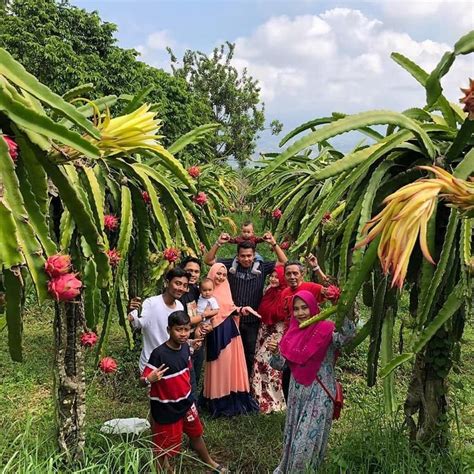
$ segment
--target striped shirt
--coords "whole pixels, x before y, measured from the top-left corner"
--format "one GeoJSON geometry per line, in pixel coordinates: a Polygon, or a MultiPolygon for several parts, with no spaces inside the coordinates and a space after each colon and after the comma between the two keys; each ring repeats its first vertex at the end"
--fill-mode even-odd
{"type": "Polygon", "coordinates": [[[162,378],[156,382],[151,384],[149,396],[152,416],[156,423],[165,424],[173,423],[184,417],[186,413],[193,403],[193,398],[191,392],[190,369],[191,365],[190,350],[188,344],[183,344],[179,350],[174,350],[165,343],[154,349],[143,371],[142,376],[146,377],[154,370],[164,364],[168,369],[162,378]]]}
{"type": "MultiPolygon", "coordinates": [[[[266,277],[272,273],[275,267],[275,262],[260,262],[259,268],[262,274],[258,275],[251,273],[252,267],[243,268],[239,263],[235,273],[228,273],[228,278],[233,299],[235,305],[240,306],[249,306],[256,310],[258,309],[263,295],[266,277]]],[[[256,323],[260,321],[258,317],[251,315],[241,317],[241,322],[252,323],[256,323]]],[[[228,270],[232,265],[233,259],[221,259],[217,262],[224,264],[228,270]]]]}

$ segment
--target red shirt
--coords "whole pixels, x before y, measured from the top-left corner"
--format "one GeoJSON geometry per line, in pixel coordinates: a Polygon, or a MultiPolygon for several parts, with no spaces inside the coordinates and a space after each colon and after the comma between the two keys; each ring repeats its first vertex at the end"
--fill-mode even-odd
{"type": "Polygon", "coordinates": [[[311,292],[315,296],[317,303],[319,303],[325,300],[321,292],[323,288],[323,286],[319,284],[311,282],[303,282],[295,289],[288,287],[283,290],[280,297],[280,310],[278,314],[278,318],[280,321],[284,321],[288,324],[290,319],[291,307],[290,307],[293,296],[299,291],[304,290],[311,292]]]}

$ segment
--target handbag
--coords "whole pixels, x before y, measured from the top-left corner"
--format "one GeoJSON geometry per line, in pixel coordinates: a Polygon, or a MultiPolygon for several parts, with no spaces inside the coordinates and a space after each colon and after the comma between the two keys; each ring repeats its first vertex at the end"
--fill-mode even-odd
{"type": "Polygon", "coordinates": [[[336,392],[335,397],[333,396],[319,378],[317,375],[316,379],[326,393],[332,401],[334,406],[333,415],[333,419],[335,420],[339,419],[344,402],[343,388],[341,383],[336,380],[336,392]]]}

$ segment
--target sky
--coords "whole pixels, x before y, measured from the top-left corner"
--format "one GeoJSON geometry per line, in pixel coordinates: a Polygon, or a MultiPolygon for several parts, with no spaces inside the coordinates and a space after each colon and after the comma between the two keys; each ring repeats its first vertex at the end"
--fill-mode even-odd
{"type": "MultiPolygon", "coordinates": [[[[335,112],[354,113],[372,109],[388,109],[400,111],[413,107],[422,107],[425,103],[424,89],[404,70],[390,59],[391,52],[398,52],[408,57],[429,72],[434,68],[444,52],[451,50],[458,38],[474,28],[474,1],[440,0],[317,1],[313,0],[176,0],[172,1],[70,0],[72,4],[90,11],[97,10],[102,19],[116,24],[118,45],[125,48],[133,48],[141,53],[140,59],[153,66],[169,71],[169,58],[165,47],[170,46],[179,59],[187,48],[210,54],[214,48],[227,40],[236,44],[234,66],[239,69],[247,68],[250,74],[260,82],[262,99],[265,105],[267,127],[274,118],[280,120],[285,127],[279,137],[273,136],[265,130],[258,141],[257,152],[279,151],[278,140],[303,122],[335,112]]],[[[468,77],[474,77],[474,54],[459,56],[442,83],[446,97],[456,103],[461,96],[460,87],[468,87],[468,77]]],[[[343,139],[340,146],[349,146],[343,139]]]]}

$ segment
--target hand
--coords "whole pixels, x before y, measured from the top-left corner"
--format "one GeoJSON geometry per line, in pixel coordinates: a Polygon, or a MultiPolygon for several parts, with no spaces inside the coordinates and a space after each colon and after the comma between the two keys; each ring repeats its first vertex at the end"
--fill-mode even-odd
{"type": "Polygon", "coordinates": [[[130,312],[134,310],[139,310],[141,309],[142,301],[140,297],[135,297],[131,299],[128,306],[128,311],[130,312]]]}
{"type": "Polygon", "coordinates": [[[273,354],[277,354],[279,351],[278,346],[278,342],[275,340],[277,339],[272,339],[267,343],[267,347],[269,351],[273,354]]]}
{"type": "Polygon", "coordinates": [[[250,314],[249,307],[247,306],[243,307],[240,308],[240,313],[245,316],[248,316],[250,314]]]}
{"type": "Polygon", "coordinates": [[[276,245],[276,241],[272,233],[271,232],[267,232],[263,235],[263,239],[267,242],[273,246],[274,245],[276,245]]]}
{"type": "Polygon", "coordinates": [[[230,240],[230,235],[227,233],[221,233],[217,241],[218,244],[222,245],[226,243],[230,240]]]}
{"type": "Polygon", "coordinates": [[[170,368],[165,366],[163,363],[161,366],[151,372],[146,378],[147,378],[149,382],[154,383],[155,383],[161,379],[166,371],[170,368]]]}
{"type": "Polygon", "coordinates": [[[316,256],[311,253],[306,257],[306,259],[308,264],[314,269],[314,267],[319,267],[318,261],[316,256]]]}
{"type": "Polygon", "coordinates": [[[197,350],[201,347],[203,342],[203,338],[201,337],[202,338],[188,339],[188,343],[192,349],[197,350]]]}

